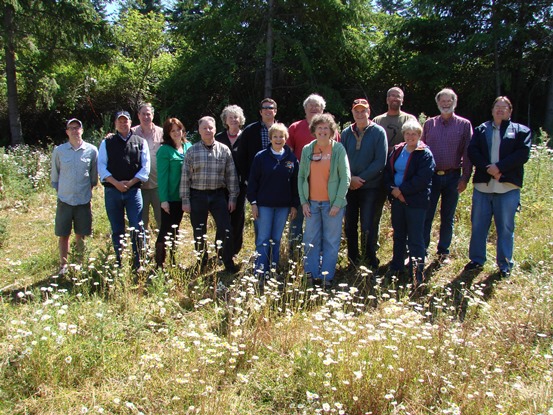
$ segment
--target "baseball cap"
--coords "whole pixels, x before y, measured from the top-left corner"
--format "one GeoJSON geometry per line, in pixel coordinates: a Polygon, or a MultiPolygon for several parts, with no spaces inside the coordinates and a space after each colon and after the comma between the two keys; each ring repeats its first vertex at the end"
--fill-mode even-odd
{"type": "Polygon", "coordinates": [[[66,128],[69,128],[69,125],[74,122],[78,123],[81,128],[83,127],[83,125],[81,121],[76,118],[71,118],[73,119],[68,120],[66,124],[66,128]]]}
{"type": "Polygon", "coordinates": [[[368,108],[370,107],[368,102],[366,99],[360,98],[361,99],[356,99],[354,100],[352,105],[352,109],[360,106],[367,109],[368,108]]]}
{"type": "Polygon", "coordinates": [[[121,117],[125,117],[129,120],[131,120],[131,116],[130,116],[129,112],[125,111],[120,111],[116,113],[115,118],[116,120],[121,117]]]}

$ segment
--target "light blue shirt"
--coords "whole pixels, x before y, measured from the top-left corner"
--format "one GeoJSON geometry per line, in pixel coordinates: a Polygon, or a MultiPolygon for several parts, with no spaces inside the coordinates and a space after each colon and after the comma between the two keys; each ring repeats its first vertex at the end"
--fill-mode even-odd
{"type": "MultiPolygon", "coordinates": [[[[148,145],[145,140],[141,137],[144,142],[143,142],[141,154],[141,168],[134,176],[142,182],[147,182],[148,180],[150,169],[150,156],[149,149],[148,145]]],[[[98,157],[98,171],[100,175],[100,180],[104,183],[106,178],[107,178],[113,175],[108,171],[107,167],[108,157],[106,149],[105,140],[103,140],[100,145],[98,157]]],[[[119,133],[115,134],[122,140],[126,141],[133,135],[132,131],[125,139],[119,133]]]]}
{"type": "Polygon", "coordinates": [[[89,203],[92,197],[92,187],[96,186],[98,182],[98,149],[93,145],[83,141],[80,147],[75,150],[69,142],[60,145],[55,148],[52,155],[51,168],[51,181],[52,185],[57,191],[58,199],[72,206],[82,205],[89,203]]]}
{"type": "Polygon", "coordinates": [[[403,182],[404,177],[407,166],[408,161],[410,154],[404,147],[398,158],[396,160],[393,167],[395,172],[394,177],[394,182],[396,187],[400,187],[403,182]]]}

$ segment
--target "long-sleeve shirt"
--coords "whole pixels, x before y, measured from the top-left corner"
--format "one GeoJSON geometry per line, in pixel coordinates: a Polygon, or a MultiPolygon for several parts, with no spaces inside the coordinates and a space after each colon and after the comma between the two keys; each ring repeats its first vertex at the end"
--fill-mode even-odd
{"type": "MultiPolygon", "coordinates": [[[[140,153],[141,168],[134,176],[142,182],[146,182],[148,180],[150,168],[150,157],[148,145],[145,142],[140,153]]],[[[104,183],[106,178],[112,176],[107,167],[108,161],[108,156],[106,148],[106,140],[103,140],[100,145],[98,156],[98,171],[100,176],[100,180],[104,183]]],[[[116,133],[117,138],[127,142],[133,134],[129,132],[128,137],[124,138],[118,133],[116,133]]],[[[143,140],[145,139],[139,137],[143,140]]]]}
{"type": "Polygon", "coordinates": [[[362,178],[365,182],[361,189],[376,188],[380,186],[382,182],[382,176],[388,153],[386,131],[379,125],[372,123],[359,135],[355,124],[351,125],[342,132],[341,141],[346,150],[351,171],[351,176],[357,176],[362,178]]]}
{"type": "Polygon", "coordinates": [[[57,191],[58,199],[67,204],[74,206],[81,205],[89,203],[92,197],[92,187],[96,186],[98,182],[98,168],[97,164],[98,156],[98,149],[93,145],[83,141],[80,147],[76,149],[68,142],[60,145],[54,149],[52,156],[51,169],[51,179],[52,185],[57,191]]]}
{"type": "Polygon", "coordinates": [[[185,155],[180,186],[180,193],[183,205],[190,205],[190,189],[203,190],[213,190],[226,188],[229,193],[229,201],[235,203],[239,194],[238,178],[230,149],[225,145],[216,141],[209,147],[200,141],[187,150],[185,155]]]}
{"type": "Polygon", "coordinates": [[[158,187],[157,161],[156,154],[158,150],[161,146],[163,141],[163,130],[160,126],[152,125],[152,131],[150,134],[146,134],[140,125],[131,128],[131,131],[144,139],[148,146],[150,155],[150,169],[148,181],[142,184],[142,189],[154,189],[158,187]]]}
{"type": "Polygon", "coordinates": [[[183,143],[183,152],[181,153],[175,148],[168,144],[165,144],[160,147],[156,154],[158,173],[158,191],[160,202],[173,202],[180,201],[180,182],[182,174],[182,168],[184,160],[184,154],[191,145],[189,142],[183,143]]]}
{"type": "Polygon", "coordinates": [[[442,171],[463,168],[461,179],[466,182],[470,179],[472,168],[472,163],[468,157],[467,151],[473,131],[470,121],[454,114],[449,119],[445,119],[440,115],[429,119],[425,122],[421,139],[424,143],[428,145],[434,157],[436,165],[435,171],[442,171]]]}

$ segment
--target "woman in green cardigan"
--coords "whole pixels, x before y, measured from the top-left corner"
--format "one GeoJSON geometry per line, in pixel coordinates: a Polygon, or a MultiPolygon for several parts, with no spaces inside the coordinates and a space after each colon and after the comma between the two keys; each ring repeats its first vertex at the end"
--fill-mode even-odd
{"type": "Polygon", "coordinates": [[[305,218],[305,230],[303,238],[305,255],[304,269],[307,275],[315,285],[322,285],[324,289],[331,287],[334,276],[340,244],[342,231],[342,221],[346,204],[346,196],[351,179],[349,164],[345,148],[333,139],[336,135],[337,127],[332,114],[316,114],[310,122],[310,132],[316,139],[303,148],[298,177],[298,188],[300,200],[305,218]]]}
{"type": "Polygon", "coordinates": [[[158,183],[159,198],[161,203],[161,224],[156,244],[155,258],[157,267],[163,267],[166,255],[166,245],[170,244],[170,249],[171,261],[174,265],[174,256],[175,242],[177,235],[179,226],[183,216],[182,203],[179,192],[182,167],[184,159],[184,154],[192,144],[186,140],[186,133],[184,125],[176,118],[168,118],[163,125],[163,142],[157,153],[158,183]]]}

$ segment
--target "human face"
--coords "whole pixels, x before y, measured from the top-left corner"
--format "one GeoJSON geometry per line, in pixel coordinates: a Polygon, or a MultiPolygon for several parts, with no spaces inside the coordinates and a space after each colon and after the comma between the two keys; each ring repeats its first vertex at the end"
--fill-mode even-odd
{"type": "Polygon", "coordinates": [[[66,133],[69,139],[72,140],[80,141],[82,139],[83,129],[79,123],[77,122],[71,122],[67,128],[66,133]]]}
{"type": "Polygon", "coordinates": [[[272,133],[271,139],[271,143],[272,149],[276,151],[276,152],[280,152],[284,146],[286,142],[286,138],[287,138],[284,132],[282,131],[277,130],[272,133]]]}
{"type": "Polygon", "coordinates": [[[507,102],[503,100],[497,101],[492,109],[492,115],[494,119],[495,123],[499,125],[503,120],[509,120],[511,116],[512,110],[507,102]]]}
{"type": "Polygon", "coordinates": [[[240,118],[238,114],[233,113],[229,113],[226,117],[226,123],[228,127],[229,130],[238,130],[240,127],[240,118]]]}
{"type": "Polygon", "coordinates": [[[329,123],[321,123],[315,126],[315,138],[319,141],[328,141],[330,140],[332,136],[331,137],[332,132],[329,123]]]}
{"type": "Polygon", "coordinates": [[[410,152],[417,148],[420,137],[420,134],[415,130],[406,130],[403,135],[406,143],[407,148],[410,152]]]}
{"type": "Polygon", "coordinates": [[[388,95],[386,101],[389,110],[395,111],[399,111],[403,103],[403,94],[398,91],[394,90],[392,90],[388,95]]]}
{"type": "Polygon", "coordinates": [[[323,108],[319,103],[311,101],[312,102],[308,102],[305,108],[306,119],[309,121],[317,114],[322,114],[323,112],[323,108]]]}
{"type": "Polygon", "coordinates": [[[120,116],[115,122],[115,127],[118,132],[123,136],[125,137],[129,134],[131,126],[131,120],[123,116],[120,116]]]}
{"type": "Polygon", "coordinates": [[[148,126],[152,124],[154,115],[150,107],[144,106],[146,107],[142,107],[142,108],[138,114],[138,117],[141,125],[145,125],[148,126]]]}
{"type": "Polygon", "coordinates": [[[182,143],[182,141],[184,134],[183,130],[177,125],[175,124],[174,123],[170,132],[170,136],[173,141],[177,146],[182,143]]]}
{"type": "Polygon", "coordinates": [[[260,112],[263,122],[266,123],[272,124],[274,122],[277,111],[277,109],[275,105],[269,102],[264,102],[261,107],[260,112]]]}
{"type": "Polygon", "coordinates": [[[451,95],[446,94],[442,94],[437,103],[439,111],[440,109],[441,114],[446,115],[453,114],[454,111],[456,106],[456,103],[451,95]]]}
{"type": "Polygon", "coordinates": [[[211,120],[204,120],[199,127],[199,133],[203,142],[207,145],[212,145],[214,141],[214,136],[216,132],[216,128],[214,124],[211,120]]]}
{"type": "Polygon", "coordinates": [[[354,119],[357,124],[362,125],[367,125],[369,120],[370,112],[370,108],[366,108],[361,106],[357,106],[352,109],[352,114],[354,119]]]}

